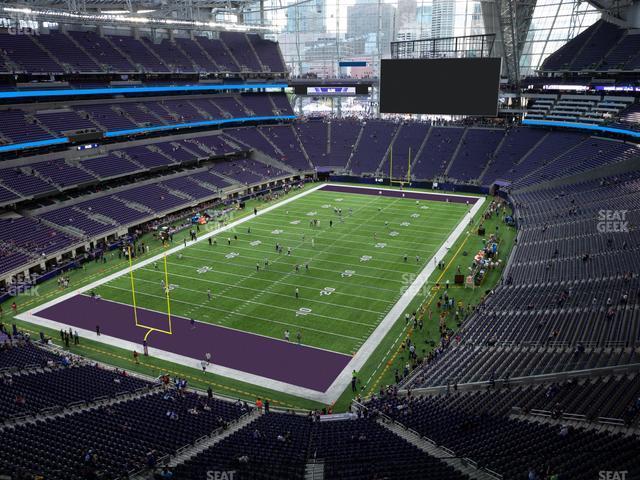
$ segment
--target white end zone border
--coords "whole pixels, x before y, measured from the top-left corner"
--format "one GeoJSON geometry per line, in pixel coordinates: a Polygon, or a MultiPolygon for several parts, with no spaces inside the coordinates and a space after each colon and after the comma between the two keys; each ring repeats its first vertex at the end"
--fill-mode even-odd
{"type": "MultiPolygon", "coordinates": [[[[422,195],[426,201],[430,195],[442,195],[462,197],[476,201],[470,210],[451,233],[444,243],[376,328],[325,392],[321,392],[241,371],[212,364],[207,368],[207,372],[271,389],[277,391],[326,404],[336,401],[350,383],[352,370],[360,370],[416,295],[435,269],[434,259],[442,259],[463,232],[485,201],[484,197],[451,194],[446,192],[438,193],[412,191],[422,195]]],[[[111,281],[116,278],[129,273],[130,269],[127,267],[70,292],[16,316],[18,319],[57,330],[68,327],[68,325],[43,318],[37,315],[41,311],[111,281]]],[[[196,241],[187,241],[187,247],[238,226],[254,218],[313,193],[328,184],[324,183],[258,211],[257,215],[250,214],[229,224],[199,236],[196,241]]],[[[149,347],[149,354],[153,357],[201,370],[200,360],[149,347]]],[[[131,351],[135,349],[140,350],[141,345],[118,338],[102,335],[98,337],[95,332],[81,329],[77,329],[83,337],[131,351]]],[[[132,266],[134,271],[162,259],[166,255],[174,254],[186,248],[183,243],[150,258],[141,261],[132,266]]],[[[381,187],[371,187],[347,185],[352,189],[401,190],[381,187]]]]}
{"type": "MultiPolygon", "coordinates": [[[[205,369],[207,373],[215,374],[248,383],[266,387],[277,391],[316,401],[321,393],[307,388],[268,378],[235,369],[212,364],[205,369]]],[[[103,334],[99,336],[93,331],[73,327],[81,337],[127,350],[131,353],[135,350],[141,354],[142,350],[141,344],[103,334]]],[[[181,365],[201,370],[201,360],[151,347],[147,347],[150,356],[181,365]]],[[[69,325],[44,318],[31,313],[24,313],[16,316],[21,320],[45,326],[56,330],[67,329],[69,325]]]]}

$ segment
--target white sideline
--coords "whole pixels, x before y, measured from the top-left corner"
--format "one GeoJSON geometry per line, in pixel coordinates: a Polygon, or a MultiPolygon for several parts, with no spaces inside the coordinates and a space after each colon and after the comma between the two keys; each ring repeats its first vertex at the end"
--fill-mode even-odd
{"type": "MultiPolygon", "coordinates": [[[[447,195],[475,199],[475,203],[412,283],[325,392],[321,392],[241,371],[212,364],[207,368],[207,372],[253,384],[277,391],[326,404],[334,403],[350,384],[352,371],[361,369],[416,295],[435,269],[435,263],[445,257],[448,250],[456,241],[485,201],[484,197],[460,195],[447,193],[415,192],[424,195],[426,201],[430,195],[447,195]]],[[[39,312],[77,295],[91,290],[127,273],[131,270],[127,267],[119,271],[109,275],[18,315],[18,319],[57,330],[67,328],[68,325],[37,316],[39,312]]],[[[98,336],[94,331],[78,329],[79,334],[86,338],[132,351],[141,349],[141,345],[118,338],[105,335],[98,336]]],[[[200,360],[149,347],[149,354],[153,357],[201,370],[200,360]]],[[[257,216],[250,214],[229,224],[199,236],[197,240],[187,242],[187,247],[234,228],[257,216]]],[[[324,183],[258,211],[259,216],[310,194],[322,188],[324,183]]],[[[170,255],[185,249],[185,244],[181,244],[133,265],[133,271],[162,259],[166,255],[170,255]]],[[[354,189],[382,189],[378,187],[355,186],[348,185],[354,189]]],[[[385,190],[402,191],[398,189],[381,188],[385,190]]],[[[342,192],[331,192],[337,194],[342,192]]]]}
{"type": "MultiPolygon", "coordinates": [[[[350,383],[353,370],[359,371],[387,335],[397,319],[401,317],[405,310],[429,278],[435,269],[436,263],[445,257],[449,249],[466,229],[468,225],[485,201],[485,197],[464,197],[477,200],[470,210],[459,223],[436,253],[429,261],[400,298],[352,358],[325,393],[325,403],[330,403],[336,400],[350,383]]],[[[355,187],[359,188],[373,188],[371,187],[355,187]]]]}

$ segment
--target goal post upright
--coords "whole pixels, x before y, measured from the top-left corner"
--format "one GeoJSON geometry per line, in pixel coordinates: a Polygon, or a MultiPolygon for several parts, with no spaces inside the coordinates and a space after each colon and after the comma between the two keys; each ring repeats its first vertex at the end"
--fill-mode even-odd
{"type": "Polygon", "coordinates": [[[165,293],[167,302],[168,330],[144,324],[139,321],[138,314],[138,308],[135,285],[135,281],[132,251],[131,245],[128,246],[129,266],[129,273],[131,286],[132,302],[134,320],[136,327],[147,329],[144,339],[146,341],[150,333],[155,331],[171,335],[173,334],[172,327],[172,322],[170,308],[170,301],[167,264],[166,255],[164,257],[164,263],[165,293]]]}
{"type": "Polygon", "coordinates": [[[136,326],[140,326],[137,315],[137,307],[135,291],[135,285],[133,272],[133,268],[132,255],[131,247],[129,244],[128,248],[128,252],[130,271],[130,277],[132,297],[133,310],[134,320],[136,326]]]}
{"type": "Polygon", "coordinates": [[[392,185],[393,181],[392,167],[393,165],[393,144],[391,144],[390,147],[390,156],[389,179],[389,184],[392,185]]]}
{"type": "Polygon", "coordinates": [[[170,287],[168,273],[167,255],[165,254],[163,258],[164,259],[165,281],[167,308],[168,325],[169,327],[168,334],[172,335],[172,321],[171,317],[170,294],[170,287]]]}

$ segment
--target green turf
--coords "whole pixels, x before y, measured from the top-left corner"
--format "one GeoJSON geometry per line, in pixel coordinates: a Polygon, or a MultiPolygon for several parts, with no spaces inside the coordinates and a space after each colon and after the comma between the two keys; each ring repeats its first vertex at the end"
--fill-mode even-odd
{"type": "MultiPolygon", "coordinates": [[[[349,354],[357,351],[417,274],[433,256],[470,208],[463,204],[412,200],[356,194],[317,191],[253,219],[231,231],[220,233],[214,245],[201,241],[167,258],[172,314],[276,338],[283,338],[283,330],[290,330],[292,340],[300,330],[304,344],[349,354]],[[310,219],[320,219],[320,227],[310,226],[310,219]],[[283,247],[283,253],[276,253],[275,246],[278,241],[283,247]],[[333,207],[342,208],[342,222],[333,207]],[[299,288],[299,299],[295,297],[295,288],[299,288]],[[207,290],[211,290],[212,298],[208,299],[207,290]],[[300,308],[310,309],[301,315],[300,308]]],[[[137,306],[167,312],[166,298],[162,288],[163,262],[134,271],[137,306]]],[[[125,275],[97,288],[96,292],[104,298],[132,304],[130,277],[125,275]]]]}
{"type": "MultiPolygon", "coordinates": [[[[205,389],[211,385],[216,392],[235,398],[242,398],[252,401],[256,397],[269,398],[276,407],[309,409],[320,407],[317,403],[254,385],[246,384],[235,379],[198,371],[192,368],[149,357],[141,359],[140,365],[134,362],[130,352],[116,347],[81,338],[81,346],[70,345],[69,351],[122,368],[153,376],[165,373],[186,378],[190,381],[191,386],[205,389]]],[[[362,395],[376,393],[379,387],[393,382],[395,369],[401,369],[407,361],[407,353],[399,349],[400,344],[409,333],[415,342],[424,345],[428,353],[431,349],[428,342],[438,339],[437,319],[431,323],[425,322],[424,331],[411,332],[400,318],[360,371],[362,395]]],[[[442,275],[442,281],[448,279],[452,282],[456,264],[468,265],[469,259],[461,254],[465,251],[473,252],[483,247],[483,237],[476,236],[471,228],[452,246],[444,260],[449,267],[443,272],[436,270],[429,279],[431,288],[414,299],[410,308],[417,308],[424,302],[430,302],[435,296],[434,282],[442,275]]],[[[107,263],[85,263],[81,269],[66,273],[71,280],[71,288],[80,287],[124,268],[127,262],[119,259],[113,254],[107,257],[107,263]]],[[[54,279],[41,284],[35,292],[16,298],[19,312],[23,312],[63,294],[68,291],[58,288],[54,279]]],[[[501,240],[500,257],[506,260],[511,249],[516,231],[512,228],[505,227],[497,216],[483,222],[488,231],[494,231],[497,226],[500,230],[501,240]]],[[[460,288],[457,296],[467,304],[474,305],[499,279],[501,270],[492,270],[488,275],[482,287],[474,290],[460,288]]],[[[14,300],[9,300],[3,305],[5,313],[3,320],[14,322],[21,328],[36,336],[40,331],[51,337],[54,343],[59,343],[58,332],[19,320],[6,313],[10,311],[9,304],[14,300]]],[[[151,252],[133,260],[136,263],[162,251],[160,244],[154,241],[151,234],[146,234],[140,239],[151,245],[151,252]]],[[[345,411],[353,397],[349,387],[333,407],[336,412],[345,411]]],[[[235,213],[236,218],[252,214],[253,207],[262,208],[267,204],[259,200],[248,200],[246,210],[235,213]]],[[[185,231],[175,235],[175,242],[182,241],[185,231]]],[[[447,325],[456,328],[453,318],[447,318],[447,325]]],[[[311,183],[304,186],[305,191],[315,185],[311,183]]],[[[475,216],[478,224],[482,211],[475,216]]],[[[214,227],[205,226],[202,230],[207,231],[214,227]]],[[[426,191],[419,189],[405,188],[405,190],[426,191]]],[[[278,203],[285,196],[271,203],[278,203]]]]}

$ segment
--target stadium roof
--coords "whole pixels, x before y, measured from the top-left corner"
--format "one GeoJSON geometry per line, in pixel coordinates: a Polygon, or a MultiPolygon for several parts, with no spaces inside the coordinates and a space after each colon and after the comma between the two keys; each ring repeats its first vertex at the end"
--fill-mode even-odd
{"type": "Polygon", "coordinates": [[[599,10],[606,13],[610,16],[616,18],[626,20],[627,16],[628,8],[634,4],[633,0],[589,0],[588,3],[592,5],[599,10]]]}
{"type": "Polygon", "coordinates": [[[115,15],[132,18],[141,15],[147,18],[193,20],[205,22],[213,20],[217,14],[223,13],[238,14],[248,5],[255,3],[255,0],[34,0],[26,2],[8,2],[3,5],[4,9],[11,8],[24,9],[33,11],[72,12],[78,14],[98,14],[115,15]]]}
{"type": "Polygon", "coordinates": [[[15,2],[13,5],[28,6],[32,8],[39,7],[50,7],[54,6],[58,8],[62,7],[71,10],[77,11],[99,9],[103,10],[111,8],[124,9],[131,11],[151,8],[165,10],[173,10],[192,7],[201,8],[210,8],[212,9],[233,7],[249,3],[255,3],[255,0],[149,0],[39,0],[27,2],[15,2]]]}

